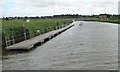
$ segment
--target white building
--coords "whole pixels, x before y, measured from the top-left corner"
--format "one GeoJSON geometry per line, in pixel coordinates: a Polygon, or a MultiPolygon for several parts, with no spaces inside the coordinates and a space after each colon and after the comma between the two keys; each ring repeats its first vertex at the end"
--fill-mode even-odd
{"type": "Polygon", "coordinates": [[[120,0],[118,3],[118,14],[120,14],[120,0]]]}

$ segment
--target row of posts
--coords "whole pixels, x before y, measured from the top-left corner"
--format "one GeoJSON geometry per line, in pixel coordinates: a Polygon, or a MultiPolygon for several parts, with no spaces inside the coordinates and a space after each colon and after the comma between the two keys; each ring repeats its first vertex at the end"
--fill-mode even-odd
{"type": "MultiPolygon", "coordinates": [[[[5,36],[6,46],[7,47],[11,45],[14,45],[15,43],[15,37],[13,33],[13,32],[12,30],[12,35],[11,40],[8,34],[8,36],[5,36]]],[[[49,28],[47,29],[45,29],[41,31],[42,30],[36,30],[35,34],[36,32],[37,34],[33,36],[31,35],[35,33],[30,33],[30,38],[32,38],[36,36],[47,32],[50,31],[49,29],[51,29],[49,28]],[[45,30],[46,30],[46,31],[45,32],[45,30]],[[48,30],[49,31],[47,31],[47,30],[48,30]]],[[[24,31],[23,35],[24,33],[24,40],[27,40],[27,33],[25,27],[25,25],[23,25],[24,31]]],[[[57,29],[65,27],[67,24],[66,25],[58,26],[54,27],[54,31],[55,30],[57,30],[57,29]]],[[[52,28],[51,31],[52,30],[53,30],[52,28]]]]}

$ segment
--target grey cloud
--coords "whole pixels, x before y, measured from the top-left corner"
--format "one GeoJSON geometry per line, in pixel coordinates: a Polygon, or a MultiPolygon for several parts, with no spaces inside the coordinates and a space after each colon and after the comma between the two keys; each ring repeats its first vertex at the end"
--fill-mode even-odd
{"type": "MultiPolygon", "coordinates": [[[[4,8],[4,12],[6,12],[4,14],[9,16],[10,15],[23,15],[21,16],[26,15],[49,15],[58,14],[71,13],[75,14],[73,13],[86,14],[92,14],[107,13],[115,13],[119,12],[117,10],[117,0],[112,1],[114,0],[9,0],[11,1],[10,4],[12,6],[13,4],[16,6],[12,7],[11,7],[9,6],[7,10],[8,10],[7,12],[4,8]]],[[[6,5],[7,7],[9,3],[8,2],[4,4],[6,5]]]]}
{"type": "Polygon", "coordinates": [[[45,7],[60,7],[60,6],[64,7],[75,6],[79,6],[79,4],[82,4],[80,3],[79,3],[75,1],[76,2],[72,1],[74,2],[70,1],[66,1],[60,0],[62,1],[52,0],[34,0],[36,1],[32,0],[27,1],[29,0],[17,0],[18,2],[17,3],[21,5],[27,5],[35,7],[40,7],[38,8],[45,7]]]}
{"type": "Polygon", "coordinates": [[[115,4],[114,2],[95,2],[91,4],[94,6],[92,7],[104,7],[111,6],[115,4]]]}
{"type": "Polygon", "coordinates": [[[35,3],[31,5],[34,5],[32,6],[41,7],[52,7],[55,6],[53,7],[58,6],[66,6],[64,7],[69,6],[70,6],[70,4],[62,2],[42,2],[38,4],[35,3]]]}

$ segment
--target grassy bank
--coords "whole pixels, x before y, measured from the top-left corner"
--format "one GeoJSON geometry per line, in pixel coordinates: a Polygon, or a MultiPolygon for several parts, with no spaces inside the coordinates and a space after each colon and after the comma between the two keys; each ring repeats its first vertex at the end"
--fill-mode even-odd
{"type": "Polygon", "coordinates": [[[55,26],[60,25],[68,24],[72,21],[68,20],[56,19],[42,19],[36,20],[38,19],[34,20],[36,19],[30,20],[30,21],[28,24],[26,20],[20,20],[22,19],[18,20],[3,20],[2,23],[2,28],[3,32],[7,34],[11,34],[11,31],[15,32],[14,33],[18,31],[18,30],[22,28],[20,27],[23,27],[23,23],[27,29],[31,32],[33,32],[37,30],[41,30],[44,29],[49,28],[53,29],[55,26]]]}
{"type": "MultiPolygon", "coordinates": [[[[11,20],[2,20],[2,33],[4,34],[2,34],[4,39],[1,40],[4,42],[2,42],[5,46],[6,44],[5,45],[5,40],[4,36],[5,38],[6,36],[10,38],[7,39],[13,40],[14,37],[15,43],[17,43],[21,41],[25,40],[24,34],[26,31],[27,39],[28,39],[36,36],[40,34],[47,33],[47,32],[61,28],[71,23],[72,22],[71,20],[61,19],[30,19],[28,23],[26,19],[13,19],[11,20]]],[[[12,45],[14,43],[12,42],[8,45],[12,45]]]]}
{"type": "Polygon", "coordinates": [[[120,19],[116,20],[96,20],[99,22],[104,22],[115,23],[120,24],[120,19]]]}

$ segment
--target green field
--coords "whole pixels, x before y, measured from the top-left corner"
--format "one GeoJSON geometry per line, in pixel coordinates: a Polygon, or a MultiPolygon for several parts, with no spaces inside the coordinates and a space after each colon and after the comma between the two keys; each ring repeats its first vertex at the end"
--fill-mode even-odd
{"type": "Polygon", "coordinates": [[[26,20],[17,19],[19,20],[15,19],[13,20],[3,20],[2,23],[2,31],[6,34],[11,34],[13,32],[15,34],[21,29],[23,28],[23,24],[26,26],[24,27],[30,31],[28,32],[32,32],[31,33],[36,31],[37,30],[43,30],[49,28],[51,30],[53,30],[55,26],[59,26],[58,25],[60,26],[66,24],[70,24],[71,22],[71,20],[56,19],[37,19],[39,20],[35,19],[30,20],[30,21],[28,24],[26,20]]]}

